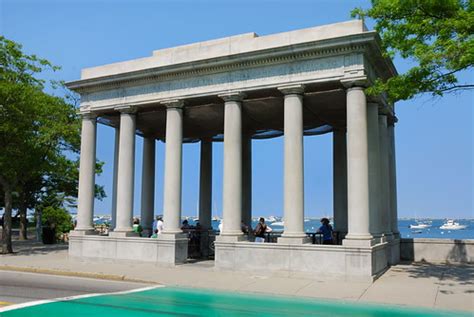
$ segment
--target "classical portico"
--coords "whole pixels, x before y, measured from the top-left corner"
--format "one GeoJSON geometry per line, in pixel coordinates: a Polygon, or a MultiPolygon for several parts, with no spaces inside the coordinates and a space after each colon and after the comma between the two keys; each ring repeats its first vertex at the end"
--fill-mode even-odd
{"type": "Polygon", "coordinates": [[[170,265],[186,261],[188,239],[180,230],[182,190],[182,149],[188,142],[200,142],[199,220],[204,229],[211,229],[213,142],[224,142],[223,165],[223,228],[215,243],[215,267],[222,270],[279,271],[311,274],[323,272],[327,275],[351,279],[371,279],[382,273],[390,263],[397,263],[399,259],[399,238],[397,218],[394,126],[396,119],[393,106],[382,96],[368,97],[363,90],[378,78],[385,80],[397,73],[392,62],[381,55],[379,35],[366,29],[361,20],[340,23],[260,37],[252,33],[155,51],[152,56],[130,61],[84,69],[80,79],[67,85],[81,95],[82,136],[77,226],[70,238],[70,255],[76,257],[144,261],[170,265]],[[284,198],[284,231],[276,243],[256,244],[241,232],[241,222],[251,225],[252,141],[283,136],[284,188],[281,194],[284,198]],[[341,245],[314,245],[304,231],[304,138],[325,133],[333,133],[334,226],[343,239],[341,245]],[[112,213],[114,230],[107,236],[97,236],[93,229],[94,166],[97,121],[115,128],[114,184],[112,213]],[[144,138],[141,204],[140,213],[143,227],[149,232],[154,212],[155,141],[166,142],[163,198],[164,232],[155,239],[137,237],[132,230],[134,188],[135,140],[138,135],[144,138]]]}

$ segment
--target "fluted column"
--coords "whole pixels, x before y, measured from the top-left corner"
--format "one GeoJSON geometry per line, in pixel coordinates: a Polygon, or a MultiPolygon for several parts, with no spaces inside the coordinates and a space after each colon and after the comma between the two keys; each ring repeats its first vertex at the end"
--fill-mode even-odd
{"type": "Polygon", "coordinates": [[[396,167],[396,162],[395,139],[395,133],[394,126],[395,122],[391,121],[388,126],[389,148],[389,160],[390,198],[391,224],[391,229],[393,234],[395,238],[399,238],[400,236],[398,225],[397,197],[396,167]]]}
{"type": "Polygon", "coordinates": [[[95,183],[96,144],[97,117],[94,113],[82,113],[81,146],[78,197],[77,224],[75,228],[75,234],[92,234],[94,231],[93,221],[94,205],[95,183]]]}
{"type": "Polygon", "coordinates": [[[335,230],[344,236],[347,232],[347,216],[348,218],[347,209],[347,162],[346,139],[346,133],[344,129],[338,129],[333,132],[333,195],[334,217],[334,222],[335,230]]]}
{"type": "Polygon", "coordinates": [[[389,175],[390,177],[389,166],[389,152],[387,121],[387,115],[379,115],[378,121],[379,125],[379,133],[380,155],[380,194],[381,200],[382,222],[382,230],[385,236],[387,236],[389,239],[393,236],[391,230],[391,215],[390,192],[390,182],[389,175]]]}
{"type": "Polygon", "coordinates": [[[380,174],[381,168],[380,164],[379,121],[379,112],[377,103],[368,103],[367,106],[368,143],[369,179],[369,194],[370,228],[370,232],[375,239],[380,239],[384,233],[382,219],[384,210],[381,207],[382,205],[380,185],[380,174]]]}
{"type": "Polygon", "coordinates": [[[119,155],[118,166],[117,189],[117,218],[116,227],[110,235],[117,236],[132,236],[136,234],[132,230],[133,207],[134,191],[134,178],[135,156],[135,144],[136,122],[135,107],[125,107],[117,109],[120,111],[120,120],[119,155]]]}
{"type": "Polygon", "coordinates": [[[212,228],[211,222],[212,214],[212,150],[213,146],[211,140],[201,140],[200,165],[200,176],[199,199],[199,221],[201,226],[204,230],[208,230],[212,228]]]}
{"type": "Polygon", "coordinates": [[[154,212],[154,203],[155,181],[155,139],[150,137],[144,137],[143,141],[142,182],[141,209],[141,224],[143,228],[143,236],[146,236],[152,233],[153,218],[154,212]]]}
{"type": "Polygon", "coordinates": [[[252,220],[251,221],[252,215],[252,139],[250,135],[243,135],[242,144],[242,170],[243,174],[242,179],[242,222],[250,228],[252,220]]]}
{"type": "Polygon", "coordinates": [[[117,127],[113,130],[115,130],[114,137],[115,141],[114,148],[113,176],[112,193],[112,204],[111,219],[111,223],[110,230],[114,230],[116,226],[117,208],[117,183],[118,171],[119,147],[120,133],[120,129],[121,128],[117,127]]]}
{"type": "Polygon", "coordinates": [[[303,97],[304,87],[300,85],[278,88],[284,95],[284,219],[285,223],[282,237],[278,239],[278,243],[284,243],[298,244],[310,242],[309,241],[304,231],[304,175],[303,152],[303,97]]]}
{"type": "Polygon", "coordinates": [[[370,219],[369,206],[369,193],[368,146],[367,123],[367,106],[365,93],[362,87],[352,87],[347,89],[347,141],[348,195],[348,233],[342,244],[349,245],[368,246],[372,245],[372,236],[369,231],[369,223],[370,219]]]}
{"type": "Polygon", "coordinates": [[[166,103],[166,145],[165,160],[164,183],[164,204],[163,208],[164,214],[164,229],[163,234],[173,236],[183,233],[180,227],[181,211],[182,185],[182,152],[183,130],[183,112],[184,102],[179,100],[174,100],[166,103]]]}
{"type": "Polygon", "coordinates": [[[224,161],[223,184],[223,229],[218,239],[221,241],[238,241],[243,239],[243,234],[241,230],[242,208],[242,102],[244,95],[240,93],[233,93],[219,96],[225,101],[224,128],[224,161]]]}

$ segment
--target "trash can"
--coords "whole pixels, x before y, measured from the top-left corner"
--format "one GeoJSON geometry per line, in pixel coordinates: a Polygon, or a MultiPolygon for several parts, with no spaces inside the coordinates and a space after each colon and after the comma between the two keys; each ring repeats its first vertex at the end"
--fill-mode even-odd
{"type": "Polygon", "coordinates": [[[53,244],[56,242],[55,233],[55,229],[46,226],[42,228],[42,240],[44,244],[53,244]]]}

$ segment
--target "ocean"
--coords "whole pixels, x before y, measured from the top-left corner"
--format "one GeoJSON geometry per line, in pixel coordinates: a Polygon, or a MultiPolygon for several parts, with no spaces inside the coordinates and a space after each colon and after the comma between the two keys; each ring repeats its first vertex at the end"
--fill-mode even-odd
{"type": "MultiPolygon", "coordinates": [[[[460,223],[462,225],[467,225],[466,229],[456,230],[443,230],[438,227],[442,226],[445,223],[446,219],[419,219],[417,220],[431,221],[431,227],[424,229],[410,229],[409,225],[418,223],[415,219],[399,219],[398,224],[399,230],[402,238],[431,238],[454,239],[474,239],[474,219],[456,219],[455,221],[460,223]]],[[[309,218],[304,223],[304,228],[306,232],[314,232],[320,227],[320,219],[309,218]]],[[[275,226],[270,222],[265,222],[275,231],[279,231],[283,230],[283,226],[275,226]]],[[[218,230],[219,221],[213,221],[212,224],[214,229],[218,230]]],[[[257,221],[252,221],[252,227],[255,228],[257,221]]],[[[193,223],[190,219],[190,224],[194,224],[193,223]]]]}

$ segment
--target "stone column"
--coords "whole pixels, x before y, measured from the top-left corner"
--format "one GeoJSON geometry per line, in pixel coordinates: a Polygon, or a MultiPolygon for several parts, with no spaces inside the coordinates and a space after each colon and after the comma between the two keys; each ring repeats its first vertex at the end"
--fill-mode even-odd
{"type": "Polygon", "coordinates": [[[368,103],[367,106],[368,153],[369,167],[369,201],[370,223],[370,232],[375,239],[380,240],[384,232],[383,228],[382,217],[383,210],[381,206],[380,175],[380,151],[379,142],[378,103],[368,103]]]}
{"type": "Polygon", "coordinates": [[[184,102],[179,100],[174,100],[166,103],[166,147],[165,160],[164,183],[164,204],[163,208],[164,214],[164,226],[163,235],[168,235],[172,237],[182,234],[181,226],[180,222],[181,218],[182,175],[182,151],[183,129],[183,112],[184,102]]]}
{"type": "Polygon", "coordinates": [[[200,241],[201,255],[206,258],[209,254],[209,230],[212,229],[212,153],[212,149],[213,147],[212,140],[201,140],[200,165],[200,176],[199,199],[199,221],[202,228],[202,232],[200,241]]]}
{"type": "Polygon", "coordinates": [[[334,222],[335,230],[343,237],[347,232],[347,216],[348,218],[347,209],[347,162],[346,139],[346,133],[344,129],[338,129],[333,132],[333,195],[334,217],[334,222]]]}
{"type": "Polygon", "coordinates": [[[366,98],[363,87],[352,87],[347,89],[347,141],[348,195],[348,233],[343,243],[344,245],[363,246],[372,246],[372,236],[369,231],[369,222],[370,218],[369,199],[368,142],[367,131],[367,107],[366,98]]]}
{"type": "Polygon", "coordinates": [[[252,219],[252,140],[251,135],[243,135],[242,144],[242,170],[243,174],[242,179],[242,222],[251,228],[252,219]]]}
{"type": "Polygon", "coordinates": [[[389,159],[390,197],[391,223],[391,230],[393,234],[396,239],[400,238],[400,235],[398,227],[398,222],[397,199],[397,193],[396,170],[396,162],[395,139],[395,135],[394,126],[395,122],[391,121],[388,126],[389,146],[389,159]]]}
{"type": "Polygon", "coordinates": [[[303,152],[303,99],[304,87],[300,85],[278,88],[284,95],[284,223],[284,231],[281,238],[277,239],[279,243],[300,244],[310,242],[304,231],[304,175],[303,152]]]}
{"type": "Polygon", "coordinates": [[[95,182],[96,145],[97,116],[90,112],[86,113],[82,113],[81,146],[80,159],[79,184],[78,195],[77,222],[74,232],[74,234],[93,234],[94,232],[93,220],[94,206],[95,182]]]}
{"type": "Polygon", "coordinates": [[[111,228],[109,229],[113,230],[116,226],[117,208],[117,188],[118,166],[119,147],[120,133],[120,129],[121,128],[117,127],[113,130],[115,130],[115,136],[114,155],[114,159],[113,178],[113,182],[112,187],[113,185],[112,194],[112,201],[111,222],[111,228]]]}
{"type": "Polygon", "coordinates": [[[391,221],[390,198],[389,161],[388,146],[388,142],[387,115],[379,115],[378,119],[379,129],[380,158],[380,172],[379,176],[380,184],[381,209],[382,215],[381,219],[382,223],[382,231],[387,238],[391,239],[393,236],[391,232],[391,221]]]}
{"type": "Polygon", "coordinates": [[[400,237],[400,232],[398,229],[398,221],[397,198],[397,168],[395,150],[395,123],[396,117],[390,121],[388,126],[389,152],[389,162],[390,184],[390,203],[391,219],[392,231],[394,238],[399,239],[400,237]]]}
{"type": "Polygon", "coordinates": [[[152,234],[152,230],[154,211],[154,203],[155,181],[155,138],[145,137],[143,139],[143,157],[142,180],[141,212],[141,224],[143,228],[142,236],[148,236],[152,234]]]}
{"type": "Polygon", "coordinates": [[[109,235],[118,237],[133,236],[137,235],[132,230],[133,207],[134,189],[135,148],[136,116],[134,107],[124,107],[118,109],[120,112],[120,131],[118,168],[117,187],[117,215],[116,228],[109,235]]]}
{"type": "Polygon", "coordinates": [[[233,93],[219,96],[225,101],[224,128],[224,161],[223,184],[223,229],[218,239],[220,241],[230,242],[235,241],[239,241],[243,239],[243,234],[241,230],[242,208],[242,102],[244,95],[240,93],[233,93]]]}
{"type": "Polygon", "coordinates": [[[201,140],[200,165],[200,177],[199,200],[199,220],[200,224],[204,230],[208,230],[212,228],[211,222],[212,214],[212,151],[213,145],[211,140],[201,140]]]}

